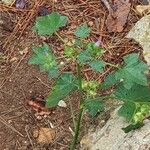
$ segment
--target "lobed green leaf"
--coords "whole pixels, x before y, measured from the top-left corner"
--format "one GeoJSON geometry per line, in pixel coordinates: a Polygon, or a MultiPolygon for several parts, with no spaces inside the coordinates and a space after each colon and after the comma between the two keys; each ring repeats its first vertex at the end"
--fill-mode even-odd
{"type": "Polygon", "coordinates": [[[49,108],[57,106],[58,102],[63,99],[67,96],[68,96],[70,92],[71,92],[77,88],[76,83],[76,79],[74,75],[70,73],[66,73],[62,74],[58,80],[57,80],[55,85],[51,92],[50,93],[46,101],[46,106],[49,108]]]}
{"type": "Polygon", "coordinates": [[[124,57],[124,61],[127,66],[129,66],[135,64],[139,62],[139,54],[137,53],[134,53],[130,54],[124,57]]]}
{"type": "Polygon", "coordinates": [[[131,89],[127,89],[122,85],[120,85],[114,93],[115,98],[121,100],[125,102],[129,101],[132,102],[150,102],[150,89],[149,87],[136,84],[134,84],[131,89]]]}
{"type": "Polygon", "coordinates": [[[65,56],[70,57],[75,57],[77,52],[76,51],[73,47],[67,46],[65,46],[64,52],[65,56]]]}
{"type": "Polygon", "coordinates": [[[110,88],[111,87],[119,82],[120,81],[116,80],[115,76],[115,72],[110,73],[107,77],[106,75],[106,77],[104,81],[105,82],[103,82],[101,87],[104,89],[110,88]]]}
{"type": "Polygon", "coordinates": [[[133,84],[137,84],[145,86],[149,85],[148,84],[147,77],[145,73],[147,70],[148,72],[148,66],[144,62],[139,59],[139,54],[135,53],[131,54],[128,54],[130,55],[124,57],[124,66],[118,69],[118,70],[107,76],[103,84],[104,89],[105,88],[108,88],[114,85],[115,84],[122,82],[124,87],[127,89],[133,88],[131,87],[135,85],[133,84]]]}
{"type": "Polygon", "coordinates": [[[96,60],[93,61],[88,64],[91,66],[92,70],[96,71],[97,72],[102,72],[105,66],[106,65],[104,61],[96,60]]]}
{"type": "MultiPolygon", "coordinates": [[[[90,63],[94,65],[92,66],[96,66],[93,64],[96,63],[96,56],[101,56],[104,52],[104,51],[101,47],[97,46],[96,45],[95,43],[91,42],[87,44],[85,48],[85,50],[81,51],[77,57],[77,61],[82,64],[88,64],[90,63]],[[92,61],[94,62],[91,62],[92,61]]],[[[102,64],[102,60],[100,63],[102,64]]],[[[104,63],[103,61],[103,65],[104,67],[104,63]]]]}
{"type": "Polygon", "coordinates": [[[76,36],[80,38],[85,38],[89,36],[90,35],[90,31],[91,31],[89,27],[88,27],[86,23],[82,25],[77,28],[75,32],[75,36],[76,36]]]}
{"type": "Polygon", "coordinates": [[[129,121],[131,121],[133,117],[134,113],[135,115],[136,109],[136,104],[129,101],[126,101],[118,111],[118,115],[124,117],[129,121]]]}
{"type": "Polygon", "coordinates": [[[145,86],[149,85],[148,84],[147,78],[145,74],[145,71],[149,70],[148,69],[148,68],[147,64],[146,64],[138,58],[140,56],[137,54],[131,54],[125,57],[124,58],[125,65],[121,68],[116,71],[115,76],[116,80],[123,80],[123,84],[125,88],[130,89],[135,83],[138,84],[145,86]]]}
{"type": "Polygon", "coordinates": [[[37,31],[39,35],[51,35],[56,32],[59,28],[65,26],[67,24],[68,18],[65,16],[63,16],[56,12],[52,12],[51,14],[45,16],[41,16],[37,18],[36,19],[35,26],[33,27],[35,31],[37,31]]]}
{"type": "Polygon", "coordinates": [[[87,51],[82,51],[77,57],[77,61],[82,64],[85,64],[91,61],[92,59],[93,61],[93,59],[89,52],[87,51]]]}
{"type": "Polygon", "coordinates": [[[53,54],[52,55],[52,51],[51,49],[47,44],[43,44],[43,45],[39,47],[35,47],[32,49],[34,53],[30,59],[29,59],[28,63],[31,64],[35,65],[39,65],[41,71],[49,72],[48,73],[50,78],[53,78],[58,77],[59,73],[59,72],[56,60],[53,54]]]}
{"type": "Polygon", "coordinates": [[[85,109],[87,109],[92,117],[96,116],[97,113],[104,110],[104,106],[102,102],[101,102],[99,98],[95,98],[97,99],[89,99],[85,100],[84,105],[85,109]]]}
{"type": "Polygon", "coordinates": [[[86,47],[86,51],[88,51],[90,53],[92,57],[96,58],[96,56],[102,56],[104,53],[105,52],[104,49],[96,45],[97,44],[93,42],[89,42],[86,47]]]}

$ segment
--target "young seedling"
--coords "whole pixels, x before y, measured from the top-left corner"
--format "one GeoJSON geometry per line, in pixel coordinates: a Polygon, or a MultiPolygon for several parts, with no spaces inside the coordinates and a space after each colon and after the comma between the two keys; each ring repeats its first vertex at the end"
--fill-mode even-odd
{"type": "Polygon", "coordinates": [[[117,64],[118,65],[103,61],[101,56],[105,55],[105,50],[100,47],[100,41],[96,42],[84,42],[84,39],[90,37],[90,29],[86,23],[79,26],[74,32],[75,38],[71,44],[66,42],[58,33],[59,29],[65,26],[68,22],[68,18],[56,12],[52,12],[51,14],[37,18],[35,24],[34,29],[39,35],[46,36],[51,36],[56,35],[64,44],[64,55],[69,58],[76,62],[76,72],[78,73],[66,72],[60,73],[61,66],[57,64],[57,60],[54,55],[49,45],[44,43],[42,46],[36,47],[33,48],[33,56],[29,59],[29,64],[39,65],[41,71],[47,72],[50,79],[55,78],[57,79],[54,87],[53,87],[46,100],[46,106],[50,108],[52,107],[56,107],[59,101],[63,99],[71,93],[75,91],[79,91],[80,103],[80,107],[78,119],[75,123],[75,134],[71,143],[70,150],[74,150],[76,146],[82,120],[83,115],[85,111],[88,111],[93,117],[97,115],[97,113],[104,110],[104,105],[103,103],[106,98],[110,98],[120,100],[124,102],[121,108],[119,109],[118,114],[124,117],[129,121],[130,125],[122,129],[126,132],[133,130],[142,126],[144,120],[150,113],[150,90],[145,72],[148,71],[148,66],[143,61],[139,59],[139,54],[137,53],[129,54],[123,58],[124,62],[123,65],[117,64]],[[105,79],[103,83],[98,83],[95,81],[89,81],[85,80],[82,71],[85,65],[90,67],[93,71],[98,73],[102,73],[106,66],[114,67],[114,71],[108,75],[105,79]],[[100,93],[101,96],[98,96],[97,90],[106,90],[114,86],[114,91],[106,96],[104,96],[100,93]]]}

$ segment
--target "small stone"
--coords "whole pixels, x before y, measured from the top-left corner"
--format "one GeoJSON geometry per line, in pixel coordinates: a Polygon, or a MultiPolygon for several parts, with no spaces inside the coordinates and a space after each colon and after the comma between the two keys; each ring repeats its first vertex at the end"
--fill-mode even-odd
{"type": "Polygon", "coordinates": [[[32,93],[31,89],[30,91],[29,89],[29,93],[32,93]]]}
{"type": "Polygon", "coordinates": [[[105,123],[105,120],[102,120],[101,123],[105,123]]]}
{"type": "Polygon", "coordinates": [[[88,24],[91,28],[92,27],[94,23],[92,22],[94,21],[89,21],[88,24]]]}
{"type": "Polygon", "coordinates": [[[66,108],[67,106],[67,104],[62,100],[60,100],[58,104],[59,107],[63,107],[66,108]]]}
{"type": "Polygon", "coordinates": [[[62,66],[65,64],[62,60],[60,63],[61,67],[62,66]]]}
{"type": "Polygon", "coordinates": [[[12,124],[12,120],[8,120],[9,125],[11,122],[12,124]]]}

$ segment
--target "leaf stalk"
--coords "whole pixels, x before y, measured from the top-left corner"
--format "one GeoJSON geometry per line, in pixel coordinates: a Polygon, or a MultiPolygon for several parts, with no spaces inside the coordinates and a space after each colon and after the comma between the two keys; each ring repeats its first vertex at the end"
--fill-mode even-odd
{"type": "Polygon", "coordinates": [[[81,72],[81,68],[80,64],[77,64],[77,68],[78,78],[78,83],[80,95],[80,110],[77,122],[75,129],[75,134],[72,141],[70,148],[70,150],[75,150],[76,144],[77,144],[77,140],[79,135],[80,128],[82,120],[82,117],[84,109],[85,108],[81,107],[84,101],[83,97],[82,82],[81,72]]]}
{"type": "Polygon", "coordinates": [[[119,69],[120,68],[117,63],[117,65],[116,65],[106,62],[106,65],[108,65],[115,68],[119,69]]]}

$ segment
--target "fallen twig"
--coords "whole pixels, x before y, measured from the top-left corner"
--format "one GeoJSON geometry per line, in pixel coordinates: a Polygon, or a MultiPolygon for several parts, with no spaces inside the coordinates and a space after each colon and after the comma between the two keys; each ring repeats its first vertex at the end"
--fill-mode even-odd
{"type": "Polygon", "coordinates": [[[110,5],[108,1],[106,0],[101,0],[107,9],[108,9],[109,13],[109,14],[113,15],[113,10],[110,5]]]}
{"type": "Polygon", "coordinates": [[[0,115],[0,122],[7,126],[9,128],[16,133],[22,137],[24,137],[24,135],[22,134],[12,126],[8,124],[7,123],[0,115]]]}

